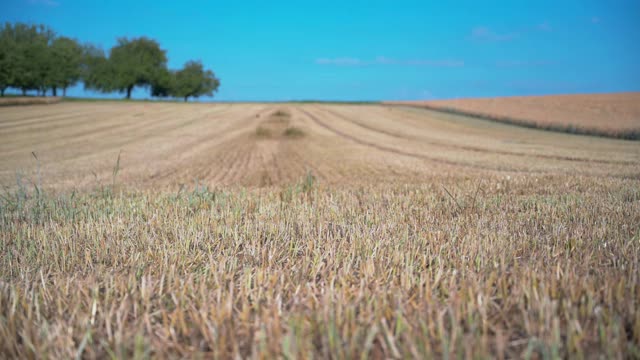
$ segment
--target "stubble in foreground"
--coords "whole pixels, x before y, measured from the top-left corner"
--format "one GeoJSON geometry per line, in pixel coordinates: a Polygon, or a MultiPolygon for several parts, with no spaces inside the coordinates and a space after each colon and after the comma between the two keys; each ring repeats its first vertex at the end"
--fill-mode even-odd
{"type": "Polygon", "coordinates": [[[360,186],[349,189],[324,188],[311,181],[277,188],[230,191],[200,189],[179,194],[169,193],[107,191],[50,197],[17,193],[0,208],[0,354],[4,357],[98,358],[215,356],[220,357],[420,358],[443,355],[486,357],[636,357],[640,355],[639,260],[640,193],[632,180],[554,177],[488,178],[481,182],[450,177],[432,185],[360,186]]]}

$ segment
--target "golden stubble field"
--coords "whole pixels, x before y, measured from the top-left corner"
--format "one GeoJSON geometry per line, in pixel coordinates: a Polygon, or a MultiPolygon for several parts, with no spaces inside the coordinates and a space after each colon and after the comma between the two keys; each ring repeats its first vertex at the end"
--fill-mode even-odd
{"type": "Polygon", "coordinates": [[[79,102],[52,105],[0,108],[0,180],[2,184],[15,184],[16,173],[33,175],[39,163],[43,184],[61,188],[88,187],[111,182],[113,170],[119,154],[121,158],[118,181],[137,189],[168,187],[193,184],[196,180],[212,186],[259,186],[287,184],[310,172],[325,184],[348,184],[366,182],[423,182],[425,176],[467,175],[471,176],[528,174],[538,176],[555,174],[639,178],[640,148],[637,142],[611,140],[538,131],[425,110],[374,105],[329,105],[207,104],[79,102]],[[300,130],[300,136],[283,134],[289,128],[300,130]]]}
{"type": "Polygon", "coordinates": [[[106,357],[407,358],[437,357],[631,358],[640,356],[640,280],[640,142],[541,131],[426,110],[382,105],[280,104],[196,104],[116,102],[65,102],[53,105],[0,108],[0,252],[0,354],[4,357],[102,358],[106,357]]]}
{"type": "Polygon", "coordinates": [[[494,98],[438,100],[417,102],[403,102],[403,104],[455,111],[489,117],[498,121],[520,124],[534,127],[558,130],[566,132],[594,134],[611,137],[640,139],[640,92],[630,92],[628,93],[537,96],[521,96],[494,98]]]}

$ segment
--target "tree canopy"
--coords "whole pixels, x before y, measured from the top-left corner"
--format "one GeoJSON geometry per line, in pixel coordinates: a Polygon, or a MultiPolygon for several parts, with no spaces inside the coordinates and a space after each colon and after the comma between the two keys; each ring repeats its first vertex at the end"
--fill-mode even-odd
{"type": "Polygon", "coordinates": [[[217,91],[220,83],[211,70],[205,70],[200,61],[188,61],[182,69],[163,73],[158,79],[152,90],[153,96],[169,96],[184,99],[185,103],[191,97],[197,98],[204,95],[211,96],[217,91]]]}
{"type": "Polygon", "coordinates": [[[207,70],[200,61],[189,61],[180,70],[171,70],[167,68],[168,61],[166,51],[162,49],[157,41],[146,37],[132,38],[119,38],[116,45],[111,48],[107,56],[103,50],[91,44],[80,44],[77,40],[62,36],[58,37],[49,27],[42,25],[30,25],[22,23],[5,23],[0,29],[0,95],[4,96],[5,90],[11,88],[21,90],[23,95],[34,90],[41,95],[45,95],[49,89],[55,97],[59,88],[66,96],[66,89],[82,80],[85,88],[107,93],[112,92],[124,93],[127,99],[131,98],[132,91],[136,86],[150,88],[151,96],[181,98],[185,100],[202,96],[212,96],[218,89],[220,83],[211,70],[207,70]]]}
{"type": "Polygon", "coordinates": [[[3,96],[5,91],[9,86],[15,85],[16,69],[18,63],[16,58],[17,56],[16,42],[13,33],[13,29],[7,22],[0,30],[0,92],[3,96]]]}
{"type": "Polygon", "coordinates": [[[110,76],[108,66],[108,59],[103,50],[91,44],[87,44],[82,47],[82,59],[80,69],[81,78],[84,84],[85,89],[100,89],[104,91],[107,87],[105,86],[106,80],[110,76]]]}
{"type": "Polygon", "coordinates": [[[66,37],[61,37],[54,39],[51,45],[51,61],[53,65],[51,71],[51,86],[53,91],[53,95],[56,96],[58,87],[62,88],[64,94],[66,95],[66,89],[80,80],[81,76],[83,56],[83,49],[77,41],[66,37]]]}
{"type": "Polygon", "coordinates": [[[0,32],[0,85],[3,95],[5,89],[9,87],[20,89],[24,93],[28,90],[36,90],[41,93],[53,81],[51,71],[52,66],[49,54],[49,47],[54,36],[53,31],[42,25],[38,26],[19,23],[15,25],[7,23],[2,28],[0,32]]]}
{"type": "Polygon", "coordinates": [[[111,49],[108,61],[108,72],[110,77],[103,79],[105,90],[112,91],[126,92],[126,98],[130,99],[132,89],[136,86],[151,86],[156,80],[162,70],[166,68],[167,59],[165,52],[156,41],[143,37],[131,40],[124,38],[118,39],[118,44],[111,49]]]}

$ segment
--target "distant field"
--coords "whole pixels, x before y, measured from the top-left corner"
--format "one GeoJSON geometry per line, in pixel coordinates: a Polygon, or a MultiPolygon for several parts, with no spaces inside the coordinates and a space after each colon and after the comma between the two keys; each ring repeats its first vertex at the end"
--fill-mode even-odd
{"type": "Polygon", "coordinates": [[[637,178],[640,174],[640,146],[636,143],[545,132],[415,108],[399,108],[377,105],[255,104],[201,104],[122,102],[65,102],[49,106],[0,107],[0,183],[15,184],[16,173],[33,174],[39,162],[44,183],[58,188],[87,188],[110,182],[117,157],[121,155],[118,181],[136,188],[177,188],[197,181],[214,186],[262,186],[287,184],[311,172],[323,183],[340,184],[371,182],[421,182],[425,176],[473,174],[529,174],[600,175],[637,178]]]}
{"type": "Polygon", "coordinates": [[[634,139],[640,139],[640,93],[596,94],[574,95],[540,96],[444,100],[417,102],[403,102],[403,104],[422,106],[429,108],[478,115],[500,121],[546,129],[585,134],[589,134],[634,139]]]}
{"type": "Polygon", "coordinates": [[[0,358],[539,358],[640,358],[640,142],[551,132],[419,108],[364,104],[202,104],[76,101],[47,106],[0,107],[0,358]]]}

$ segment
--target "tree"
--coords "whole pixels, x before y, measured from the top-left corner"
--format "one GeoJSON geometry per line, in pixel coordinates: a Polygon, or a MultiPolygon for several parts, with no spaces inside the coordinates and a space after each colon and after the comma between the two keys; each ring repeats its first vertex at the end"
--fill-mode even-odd
{"type": "Polygon", "coordinates": [[[52,56],[51,44],[55,38],[55,33],[44,25],[37,26],[37,32],[35,40],[28,46],[29,52],[25,57],[32,67],[35,75],[35,88],[41,96],[46,96],[47,90],[55,84],[54,72],[56,65],[52,56]]]}
{"type": "Polygon", "coordinates": [[[10,23],[5,23],[0,30],[0,96],[4,96],[4,93],[7,88],[13,85],[14,81],[16,63],[16,46],[13,34],[13,28],[10,23]]]}
{"type": "Polygon", "coordinates": [[[49,46],[55,35],[53,31],[44,25],[29,25],[20,23],[14,25],[6,24],[2,30],[1,40],[2,46],[1,54],[3,66],[2,79],[8,83],[1,85],[5,87],[14,87],[22,90],[24,96],[28,90],[36,90],[43,95],[50,80],[52,65],[50,61],[49,46]]]}
{"type": "Polygon", "coordinates": [[[129,40],[125,38],[120,38],[117,45],[112,48],[110,54],[108,61],[108,69],[104,72],[113,77],[108,81],[102,79],[100,91],[113,91],[126,92],[126,98],[130,99],[132,90],[136,86],[151,86],[162,71],[166,69],[167,58],[164,50],[162,50],[156,41],[143,37],[135,39],[129,40]]]}
{"type": "Polygon", "coordinates": [[[135,86],[150,87],[152,96],[165,97],[169,96],[183,98],[185,102],[191,97],[206,95],[212,96],[217,90],[220,83],[211,70],[204,69],[202,63],[198,61],[187,62],[182,69],[175,71],[168,70],[166,53],[156,41],[145,37],[129,39],[120,38],[107,57],[101,49],[89,44],[81,45],[74,39],[66,37],[57,37],[51,29],[43,25],[32,25],[21,23],[0,25],[0,95],[4,96],[6,88],[20,89],[25,96],[28,91],[35,90],[44,96],[50,88],[55,96],[61,87],[64,97],[67,88],[82,80],[86,89],[92,89],[104,92],[118,91],[126,94],[126,98],[130,99],[135,86]]]}
{"type": "Polygon", "coordinates": [[[186,103],[189,97],[194,97],[196,98],[203,95],[212,96],[217,90],[220,83],[211,70],[205,70],[201,62],[199,61],[190,61],[185,64],[183,69],[179,70],[175,73],[175,78],[172,91],[172,95],[178,97],[183,98],[186,103]]]}
{"type": "Polygon", "coordinates": [[[86,89],[93,89],[102,91],[106,91],[112,87],[110,83],[111,77],[108,60],[103,50],[91,44],[85,44],[82,48],[82,58],[80,66],[80,75],[86,89]]]}
{"type": "Polygon", "coordinates": [[[51,69],[51,77],[50,81],[54,96],[57,96],[57,88],[62,88],[63,92],[63,96],[66,96],[66,90],[69,86],[73,86],[81,77],[81,66],[83,59],[83,50],[76,40],[65,37],[59,37],[53,41],[50,48],[52,68],[51,69]]]}
{"type": "Polygon", "coordinates": [[[175,82],[176,76],[175,71],[164,69],[158,73],[151,87],[151,95],[155,97],[168,97],[173,96],[173,92],[175,87],[175,82]]]}

